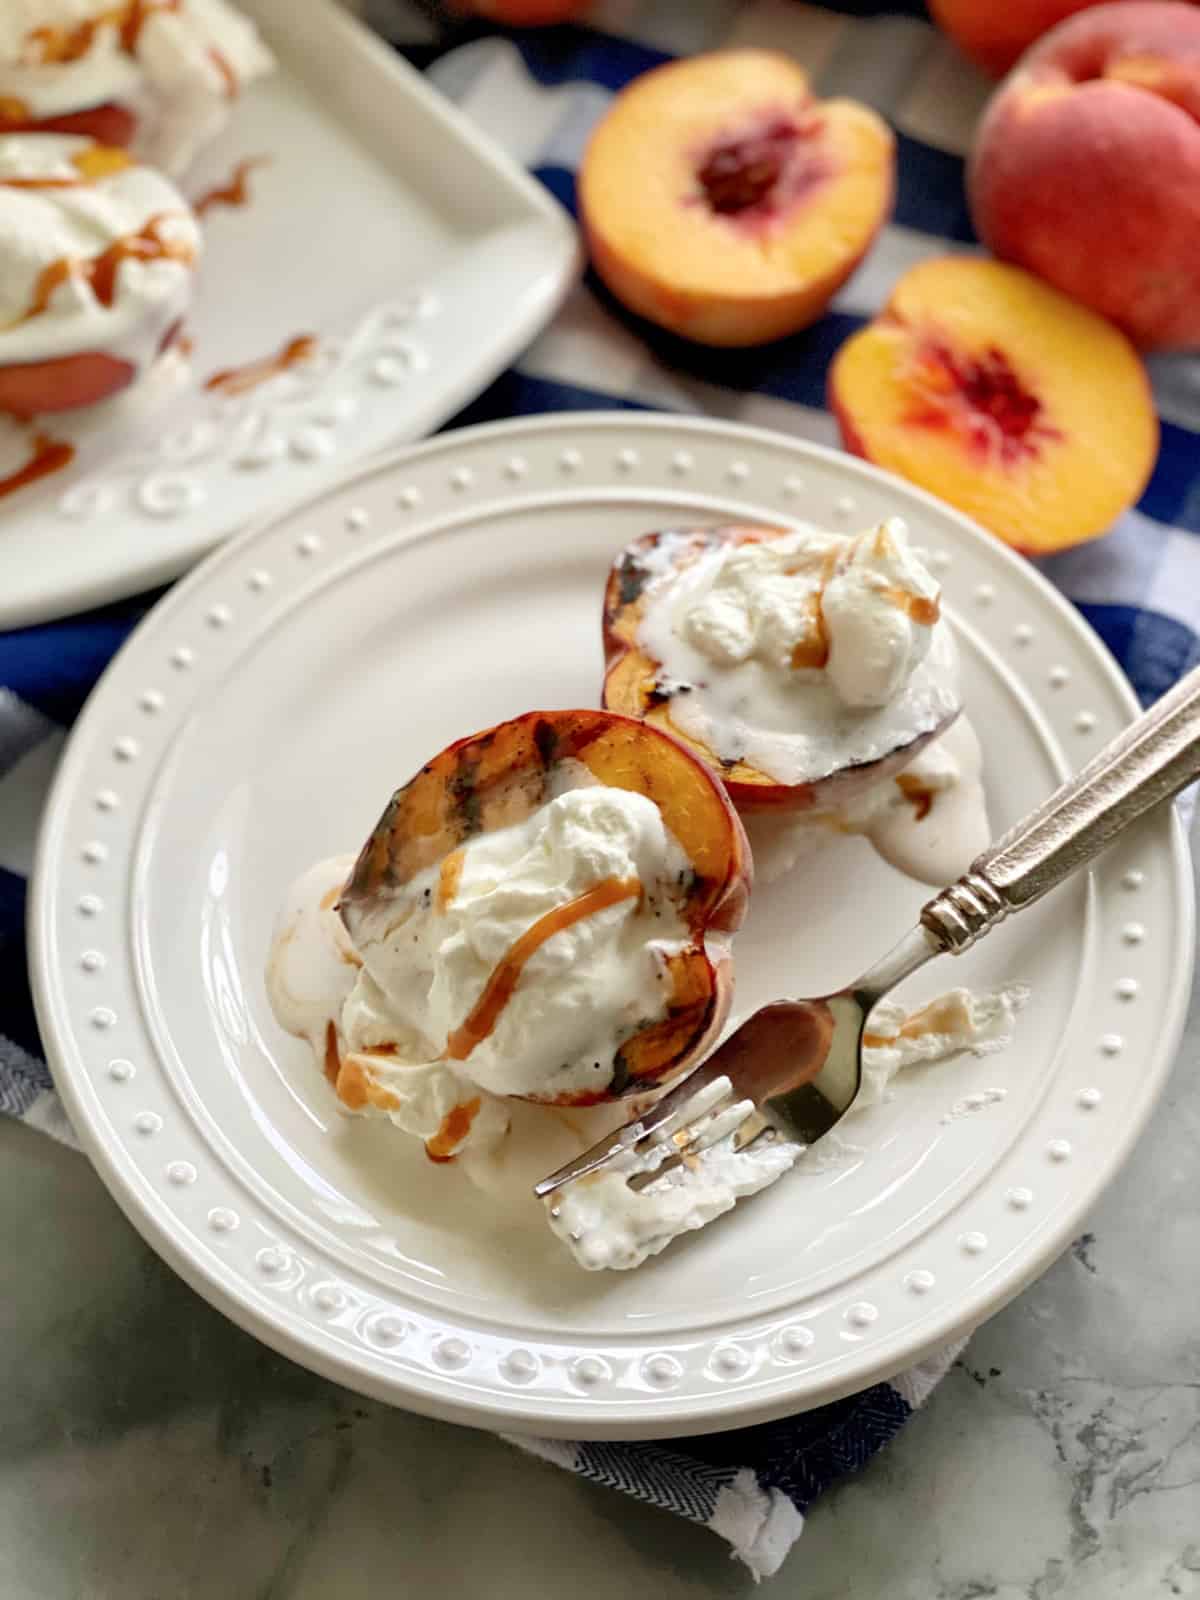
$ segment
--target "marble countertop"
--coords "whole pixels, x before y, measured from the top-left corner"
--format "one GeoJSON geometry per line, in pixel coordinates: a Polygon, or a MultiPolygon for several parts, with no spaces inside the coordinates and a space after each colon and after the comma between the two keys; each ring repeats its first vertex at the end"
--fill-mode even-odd
{"type": "Polygon", "coordinates": [[[1200,990],[1178,1066],[1148,1131],[1074,1246],[1045,1276],[977,1334],[957,1368],[890,1450],[815,1507],[803,1538],[779,1574],[757,1588],[713,1535],[525,1457],[492,1437],[394,1411],[335,1387],[267,1351],[202,1302],[140,1241],[82,1157],[14,1123],[0,1124],[0,1368],[0,1595],[18,1600],[342,1600],[437,1590],[451,1597],[534,1600],[584,1592],[590,1600],[758,1595],[813,1600],[1119,1600],[1200,1593],[1200,1044],[1200,990]]]}

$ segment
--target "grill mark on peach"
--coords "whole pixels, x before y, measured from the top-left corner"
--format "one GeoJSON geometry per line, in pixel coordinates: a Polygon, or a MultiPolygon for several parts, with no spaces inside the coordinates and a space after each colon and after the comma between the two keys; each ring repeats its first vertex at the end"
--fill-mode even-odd
{"type": "Polygon", "coordinates": [[[548,773],[556,763],[559,744],[558,736],[552,724],[546,718],[539,718],[535,725],[533,734],[535,747],[542,766],[548,773]]]}
{"type": "Polygon", "coordinates": [[[709,1024],[716,998],[711,964],[703,951],[694,947],[667,957],[666,967],[672,988],[666,1016],[644,1028],[622,1044],[615,1065],[621,1074],[619,1084],[615,1073],[611,1092],[619,1094],[641,1079],[652,1078],[671,1062],[681,1058],[709,1024]]]}

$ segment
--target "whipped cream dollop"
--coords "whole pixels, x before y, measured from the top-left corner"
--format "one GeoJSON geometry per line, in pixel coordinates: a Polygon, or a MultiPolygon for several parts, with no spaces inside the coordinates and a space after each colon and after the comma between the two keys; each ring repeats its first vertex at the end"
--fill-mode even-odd
{"type": "Polygon", "coordinates": [[[134,146],[139,156],[173,174],[183,172],[201,146],[219,132],[227,121],[231,101],[249,82],[271,71],[275,62],[251,22],[223,0],[27,0],[5,0],[0,9],[0,99],[24,113],[24,120],[42,120],[113,103],[129,108],[138,119],[134,146]]]}
{"type": "Polygon", "coordinates": [[[559,1096],[606,1091],[621,1040],[665,1014],[671,981],[665,959],[691,942],[677,907],[679,884],[691,873],[686,854],[667,829],[658,806],[644,795],[594,783],[559,794],[522,822],[475,837],[445,864],[426,870],[362,916],[354,939],[365,968],[359,985],[407,1059],[439,1056],[473,1009],[498,966],[528,931],[596,892],[595,904],[541,941],[521,967],[519,981],[491,1027],[462,1060],[460,1070],[480,1087],[501,1095],[559,1096]]]}
{"type": "Polygon", "coordinates": [[[519,823],[481,835],[364,912],[352,941],[336,912],[336,900],[354,862],[342,857],[314,868],[294,885],[281,914],[268,967],[270,1001],[281,1026],[308,1039],[337,1081],[339,1096],[352,1109],[382,1111],[407,1131],[435,1144],[431,1154],[444,1157],[499,1135],[507,1124],[504,1097],[603,1094],[613,1082],[621,1042],[667,1013],[672,991],[669,957],[693,942],[678,909],[678,885],[690,875],[689,862],[652,801],[640,794],[593,784],[569,789],[519,823]],[[507,964],[518,977],[495,1015],[480,1021],[489,990],[507,964]]]}
{"type": "Polygon", "coordinates": [[[98,150],[88,140],[65,135],[33,134],[0,136],[0,364],[35,362],[90,351],[104,351],[141,369],[153,362],[167,333],[189,304],[202,235],[188,204],[168,178],[125,157],[123,152],[98,150]]]}
{"type": "Polygon", "coordinates": [[[904,523],[893,517],[858,536],[845,536],[808,526],[774,537],[742,543],[722,542],[680,568],[671,564],[671,536],[666,534],[650,567],[651,581],[637,637],[672,686],[671,719],[681,732],[703,742],[723,761],[744,761],[785,785],[809,784],[844,768],[878,759],[944,723],[959,707],[956,652],[948,627],[939,617],[939,587],[908,545],[904,523]]]}
{"type": "MultiPolygon", "coordinates": [[[[613,1165],[568,1184],[546,1202],[549,1225],[584,1269],[629,1270],[661,1251],[677,1237],[703,1227],[746,1197],[761,1191],[794,1168],[802,1172],[809,1163],[823,1171],[848,1146],[837,1129],[806,1154],[804,1146],[781,1138],[763,1138],[738,1151],[732,1133],[681,1166],[635,1190],[627,1180],[637,1174],[653,1174],[673,1147],[668,1138],[640,1154],[629,1152],[613,1165]]],[[[886,1099],[892,1078],[903,1069],[947,1060],[968,1051],[981,1056],[1003,1049],[1012,1037],[1015,1015],[1028,999],[1028,986],[1018,984],[977,996],[958,988],[910,1014],[893,1002],[882,1002],[872,1013],[864,1039],[862,1086],[847,1119],[886,1099]]],[[[985,1103],[1003,1098],[1003,1090],[990,1090],[985,1103]]],[[[728,1088],[728,1079],[717,1079],[712,1091],[728,1088]]]]}
{"type": "Polygon", "coordinates": [[[892,701],[928,654],[934,628],[940,616],[940,587],[909,548],[905,524],[893,517],[871,532],[858,536],[839,554],[819,601],[828,642],[827,676],[842,702],[851,707],[883,707],[892,701]]]}

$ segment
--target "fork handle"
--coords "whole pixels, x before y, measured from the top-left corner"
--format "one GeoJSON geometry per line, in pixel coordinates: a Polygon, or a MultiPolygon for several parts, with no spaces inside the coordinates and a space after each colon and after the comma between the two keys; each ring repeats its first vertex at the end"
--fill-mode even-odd
{"type": "Polygon", "coordinates": [[[1049,797],[978,857],[964,876],[925,905],[919,920],[949,953],[961,953],[1011,913],[1036,900],[1095,857],[1113,838],[1146,812],[1200,776],[1200,671],[1197,667],[1049,797]]]}

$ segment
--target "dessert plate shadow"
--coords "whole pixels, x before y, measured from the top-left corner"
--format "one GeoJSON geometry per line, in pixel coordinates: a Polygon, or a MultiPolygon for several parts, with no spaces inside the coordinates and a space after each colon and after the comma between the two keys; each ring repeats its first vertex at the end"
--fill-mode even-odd
{"type": "MultiPolygon", "coordinates": [[[[1026,979],[1035,987],[1008,1052],[913,1073],[844,1133],[851,1146],[835,1161],[807,1160],[786,1180],[631,1274],[585,1274],[560,1250],[526,1191],[484,1196],[388,1125],[343,1117],[304,1045],[275,1027],[262,982],[273,916],[288,884],[310,861],[359,846],[392,789],[449,740],[532,708],[595,704],[600,687],[600,598],[612,554],[641,531],[712,518],[807,519],[847,531],[897,512],[939,576],[963,658],[966,701],[982,739],[992,823],[1001,830],[1103,744],[1134,712],[1132,694],[1097,639],[1033,569],[942,504],[864,464],[818,447],[718,422],[602,413],[468,429],[363,468],[224,547],[156,606],[109,669],[74,731],[44,818],[30,909],[33,985],[47,1053],[74,1124],[106,1184],[148,1241],[201,1293],[268,1344],[331,1378],[403,1406],[481,1426],[584,1437],[661,1437],[749,1423],[816,1405],[895,1373],[990,1315],[1055,1258],[1128,1151],[1163,1085],[1181,1029],[1191,969],[1192,889],[1180,828],[1167,810],[1140,825],[1096,867],[963,957],[938,962],[911,986],[912,997],[1026,979]]],[[[736,948],[738,984],[732,1023],[771,997],[834,988],[909,927],[927,893],[883,864],[862,840],[836,837],[788,876],[759,886],[736,948]]]]}

